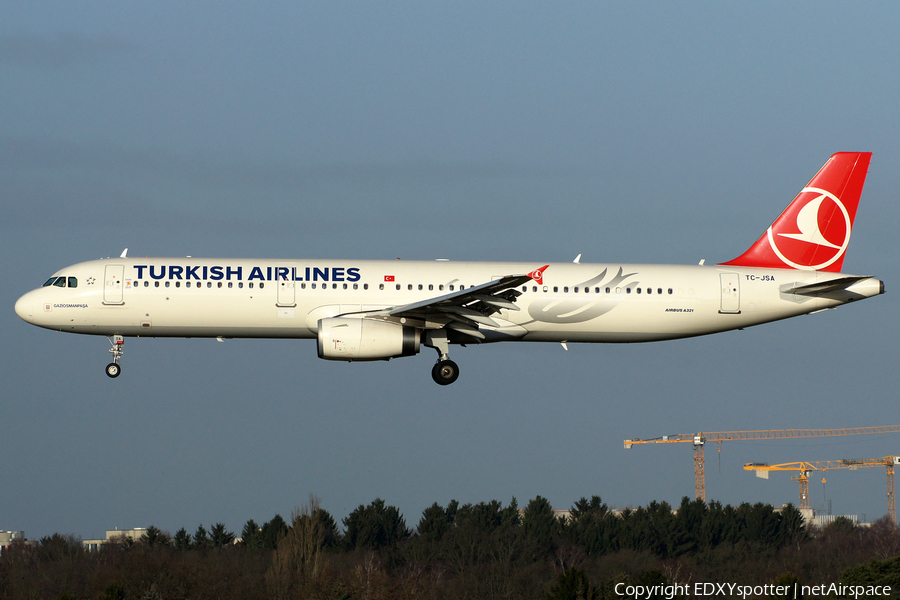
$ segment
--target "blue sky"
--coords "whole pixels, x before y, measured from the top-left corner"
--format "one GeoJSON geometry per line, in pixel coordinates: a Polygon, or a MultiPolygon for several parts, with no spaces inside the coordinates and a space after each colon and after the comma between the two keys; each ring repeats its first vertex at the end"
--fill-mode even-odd
{"type": "MultiPolygon", "coordinates": [[[[156,2],[147,4],[34,2],[7,6],[0,24],[0,247],[6,284],[0,290],[2,405],[0,529],[24,530],[29,538],[59,532],[94,537],[106,529],[155,525],[169,531],[222,521],[231,529],[289,512],[313,494],[338,518],[379,496],[399,507],[412,526],[431,502],[548,498],[557,509],[596,493],[617,508],[694,495],[690,447],[622,449],[623,438],[706,431],[895,424],[897,309],[897,111],[900,8],[892,3],[546,3],[156,2]],[[130,340],[118,381],[106,378],[107,340],[55,333],[26,325],[13,312],[14,301],[62,266],[128,251],[129,255],[562,261],[693,263],[730,260],[750,245],[833,152],[875,152],[843,270],[883,278],[889,293],[856,306],[707,338],[642,345],[501,345],[455,349],[461,380],[442,390],[429,377],[432,352],[384,364],[325,363],[309,341],[130,340]]],[[[896,435],[824,440],[733,443],[707,449],[707,497],[724,502],[796,502],[797,488],[787,474],[760,481],[740,468],[746,462],[786,462],[900,454],[896,435]]],[[[870,469],[811,478],[811,503],[875,519],[886,511],[883,470],[870,469]]]]}

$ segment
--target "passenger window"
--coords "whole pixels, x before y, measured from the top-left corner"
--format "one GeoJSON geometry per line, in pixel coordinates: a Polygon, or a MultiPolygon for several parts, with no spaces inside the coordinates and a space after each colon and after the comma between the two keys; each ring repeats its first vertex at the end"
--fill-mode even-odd
{"type": "Polygon", "coordinates": [[[189,288],[191,287],[191,282],[189,281],[186,282],[186,287],[189,288]]]}
{"type": "Polygon", "coordinates": [[[576,287],[573,288],[573,292],[576,293],[578,293],[579,289],[580,288],[576,286],[576,287]]]}
{"type": "Polygon", "coordinates": [[[429,284],[428,286],[428,290],[431,291],[433,291],[433,284],[429,284]]]}
{"type": "Polygon", "coordinates": [[[439,286],[439,291],[442,291],[444,289],[444,285],[442,284],[440,285],[439,286]]]}
{"type": "Polygon", "coordinates": [[[144,287],[149,287],[149,281],[144,281],[144,287]]]}
{"type": "MultiPolygon", "coordinates": [[[[358,289],[358,284],[354,283],[353,285],[353,289],[356,290],[358,289]]],[[[345,290],[346,288],[346,284],[344,284],[345,290]]]]}
{"type": "Polygon", "coordinates": [[[632,290],[629,286],[627,289],[626,287],[626,293],[629,294],[630,294],[632,290]]]}
{"type": "MultiPolygon", "coordinates": [[[[367,283],[363,285],[363,289],[368,291],[369,287],[368,283],[367,283]]],[[[354,289],[356,289],[356,284],[354,284],[354,289]]]]}
{"type": "Polygon", "coordinates": [[[68,287],[71,288],[77,288],[78,282],[77,283],[77,278],[73,277],[68,277],[68,287]]]}
{"type": "Polygon", "coordinates": [[[300,284],[301,289],[306,289],[306,283],[304,282],[300,284]]]}
{"type": "Polygon", "coordinates": [[[418,290],[422,290],[423,289],[423,285],[422,284],[418,284],[418,290]]]}
{"type": "Polygon", "coordinates": [[[548,286],[543,286],[543,292],[548,292],[548,286]]]}
{"type": "Polygon", "coordinates": [[[451,284],[450,286],[449,284],[449,289],[450,291],[454,291],[455,286],[451,284]]]}
{"type": "Polygon", "coordinates": [[[399,290],[401,289],[401,285],[400,284],[396,284],[396,290],[400,291],[399,290]]]}
{"type": "Polygon", "coordinates": [[[605,291],[608,295],[611,291],[611,288],[610,287],[607,287],[606,286],[605,291]]]}
{"type": "Polygon", "coordinates": [[[379,284],[379,290],[383,290],[384,288],[384,284],[382,283],[383,284],[379,284]]]}
{"type": "Polygon", "coordinates": [[[566,286],[565,285],[563,289],[564,293],[568,293],[569,292],[569,288],[570,287],[566,286]]]}
{"type": "Polygon", "coordinates": [[[165,287],[170,287],[170,282],[168,281],[165,282],[165,287]]]}
{"type": "Polygon", "coordinates": [[[154,283],[154,287],[159,287],[159,283],[160,283],[159,281],[155,281],[154,283]]]}
{"type": "Polygon", "coordinates": [[[558,291],[558,286],[554,286],[553,289],[554,293],[557,293],[558,291]]]}
{"type": "MultiPolygon", "coordinates": [[[[337,283],[333,283],[332,285],[332,289],[338,289],[338,287],[337,283]]],[[[344,287],[346,288],[346,284],[344,287]]]]}
{"type": "Polygon", "coordinates": [[[523,286],[522,289],[522,293],[527,292],[527,286],[523,286]]]}
{"type": "Polygon", "coordinates": [[[661,295],[663,292],[662,288],[658,288],[657,291],[657,293],[661,295]]]}
{"type": "MultiPolygon", "coordinates": [[[[217,287],[220,288],[222,288],[223,284],[221,281],[217,283],[217,287]]],[[[157,283],[158,285],[158,282],[157,283]]]]}
{"type": "MultiPolygon", "coordinates": [[[[346,283],[342,284],[342,289],[348,289],[348,287],[346,283]]],[[[354,288],[355,290],[355,285],[354,288]]]]}
{"type": "Polygon", "coordinates": [[[212,282],[207,282],[207,287],[208,289],[212,287],[212,282]]]}
{"type": "Polygon", "coordinates": [[[311,286],[312,289],[316,289],[316,283],[312,283],[311,286]]]}
{"type": "Polygon", "coordinates": [[[668,288],[668,294],[671,295],[673,294],[673,290],[672,288],[668,288]]]}
{"type": "MultiPolygon", "coordinates": [[[[262,282],[260,282],[259,287],[261,289],[265,288],[264,287],[264,283],[262,282]]],[[[251,285],[252,287],[252,284],[251,285]]]]}
{"type": "Polygon", "coordinates": [[[229,281],[227,286],[229,289],[233,288],[233,282],[231,282],[229,281]]]}
{"type": "Polygon", "coordinates": [[[411,291],[413,289],[413,285],[412,284],[408,284],[408,291],[411,291]]]}

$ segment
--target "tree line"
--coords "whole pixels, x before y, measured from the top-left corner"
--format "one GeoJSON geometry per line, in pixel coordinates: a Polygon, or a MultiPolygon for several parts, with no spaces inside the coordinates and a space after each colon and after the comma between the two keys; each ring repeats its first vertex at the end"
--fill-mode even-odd
{"type": "Polygon", "coordinates": [[[684,498],[676,511],[665,501],[615,513],[597,496],[576,501],[566,518],[557,518],[549,502],[539,495],[520,510],[516,501],[434,504],[424,510],[415,528],[409,527],[399,510],[380,499],[354,509],[342,522],[342,529],[314,497],[294,511],[289,522],[278,515],[260,525],[249,519],[238,536],[219,523],[190,532],[182,528],[172,535],[151,525],[139,540],[118,539],[90,553],[75,536],[56,534],[41,539],[36,545],[13,544],[0,555],[0,599],[37,598],[118,600],[163,598],[392,599],[518,598],[547,600],[617,598],[614,585],[682,585],[716,581],[758,585],[796,581],[800,583],[900,581],[900,532],[886,518],[862,528],[842,518],[825,528],[809,528],[793,505],[777,509],[765,504],[722,505],[684,498]]]}

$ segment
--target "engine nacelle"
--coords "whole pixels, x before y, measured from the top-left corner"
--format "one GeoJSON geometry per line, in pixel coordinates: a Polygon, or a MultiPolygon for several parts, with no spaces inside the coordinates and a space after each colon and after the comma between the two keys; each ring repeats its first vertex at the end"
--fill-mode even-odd
{"type": "Polygon", "coordinates": [[[405,326],[392,322],[361,318],[333,317],[318,320],[318,358],[330,360],[360,361],[371,360],[385,360],[397,357],[416,355],[420,349],[420,333],[416,328],[405,326]]]}

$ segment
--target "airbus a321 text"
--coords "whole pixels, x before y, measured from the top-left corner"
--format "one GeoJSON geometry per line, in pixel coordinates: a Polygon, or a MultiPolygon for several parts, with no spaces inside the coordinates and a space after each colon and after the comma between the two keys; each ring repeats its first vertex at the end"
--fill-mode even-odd
{"type": "Polygon", "coordinates": [[[343,361],[385,360],[414,355],[424,346],[435,349],[439,357],[431,372],[435,382],[444,386],[457,380],[459,368],[449,357],[450,345],[514,341],[567,343],[584,342],[646,342],[691,337],[738,329],[831,308],[884,293],[883,282],[875,278],[840,273],[872,153],[835,153],[761,237],[740,257],[715,265],[680,266],[647,264],[527,263],[371,260],[260,260],[226,259],[120,257],[79,263],[57,271],[43,286],[21,296],[14,308],[26,322],[51,330],[108,336],[113,360],[106,368],[108,377],[119,377],[125,337],[317,338],[319,358],[343,361]]]}

